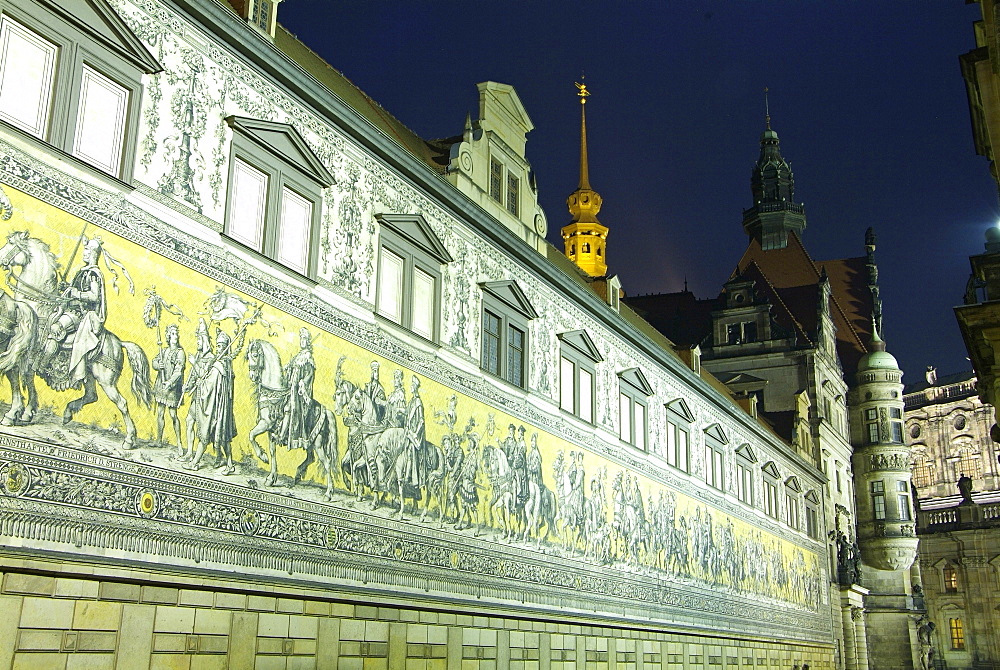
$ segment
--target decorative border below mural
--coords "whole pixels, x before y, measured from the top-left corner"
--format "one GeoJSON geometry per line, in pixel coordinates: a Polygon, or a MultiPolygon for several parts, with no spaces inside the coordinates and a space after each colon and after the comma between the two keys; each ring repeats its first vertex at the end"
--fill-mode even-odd
{"type": "Polygon", "coordinates": [[[218,570],[331,587],[330,579],[336,580],[336,588],[386,588],[420,597],[435,596],[509,607],[555,609],[567,614],[588,612],[603,617],[647,620],[651,623],[682,625],[695,619],[710,620],[714,630],[822,641],[829,635],[829,617],[727,593],[719,595],[701,586],[671,582],[637,571],[634,578],[557,555],[539,556],[510,547],[426,528],[418,536],[409,525],[383,520],[376,526],[363,514],[226,483],[93,453],[0,434],[0,534],[9,545],[30,549],[102,556],[147,563],[153,555],[158,566],[195,570],[218,570]]]}

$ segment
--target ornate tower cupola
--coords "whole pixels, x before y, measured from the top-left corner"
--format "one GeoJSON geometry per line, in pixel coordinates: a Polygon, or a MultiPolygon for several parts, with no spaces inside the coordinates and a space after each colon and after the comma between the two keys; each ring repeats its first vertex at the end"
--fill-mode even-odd
{"type": "Polygon", "coordinates": [[[911,489],[910,452],[903,435],[903,417],[902,374],[894,357],[888,353],[873,321],[873,333],[868,353],[859,360],[856,386],[851,392],[853,468],[856,477],[857,531],[863,561],[867,566],[883,571],[907,570],[915,559],[917,548],[911,489]]]}
{"type": "MultiPolygon", "coordinates": [[[[743,227],[750,237],[758,240],[764,250],[783,248],[787,246],[787,236],[789,231],[801,232],[807,227],[803,204],[794,202],[794,178],[789,163],[780,155],[778,134],[771,129],[769,111],[766,110],[765,121],[766,127],[760,138],[760,155],[752,171],[751,180],[753,206],[743,211],[743,227]]],[[[765,103],[767,108],[766,95],[765,88],[765,103]]]]}
{"type": "Polygon", "coordinates": [[[585,84],[576,84],[581,104],[581,133],[580,178],[578,188],[567,198],[567,205],[572,218],[570,224],[562,228],[561,232],[565,247],[565,255],[591,277],[604,277],[607,273],[606,250],[606,242],[609,230],[597,220],[597,216],[602,204],[601,196],[591,188],[589,181],[585,105],[590,93],[585,84]]]}

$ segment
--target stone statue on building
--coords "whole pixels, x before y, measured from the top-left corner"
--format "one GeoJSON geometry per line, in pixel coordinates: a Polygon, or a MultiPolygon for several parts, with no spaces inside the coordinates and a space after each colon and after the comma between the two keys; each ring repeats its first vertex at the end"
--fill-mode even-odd
{"type": "Polygon", "coordinates": [[[920,650],[920,663],[921,670],[931,670],[935,653],[933,645],[933,634],[936,626],[932,620],[931,622],[925,614],[918,621],[917,637],[920,650]]]}
{"type": "Polygon", "coordinates": [[[975,503],[972,498],[973,486],[973,480],[962,472],[957,482],[958,489],[962,497],[961,505],[971,505],[975,503]]]}

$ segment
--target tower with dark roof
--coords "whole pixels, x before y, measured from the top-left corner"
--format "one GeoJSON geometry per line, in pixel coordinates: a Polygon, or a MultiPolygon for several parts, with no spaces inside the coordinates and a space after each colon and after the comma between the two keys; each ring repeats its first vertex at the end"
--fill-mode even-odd
{"type": "Polygon", "coordinates": [[[804,205],[794,201],[794,178],[790,165],[780,154],[778,134],[771,128],[769,112],[765,117],[766,128],[761,135],[759,157],[753,168],[751,176],[752,206],[743,212],[743,227],[747,234],[758,241],[764,250],[785,248],[788,243],[788,234],[791,230],[799,234],[806,228],[804,205]]]}

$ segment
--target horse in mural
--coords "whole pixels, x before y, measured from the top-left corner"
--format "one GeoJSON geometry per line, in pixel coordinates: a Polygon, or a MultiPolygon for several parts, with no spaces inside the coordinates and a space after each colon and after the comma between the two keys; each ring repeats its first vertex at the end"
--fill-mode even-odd
{"type": "MultiPolygon", "coordinates": [[[[26,424],[34,420],[39,405],[33,377],[39,374],[53,389],[62,390],[75,387],[56,379],[51,371],[40,366],[39,361],[50,324],[62,313],[65,300],[62,296],[62,282],[58,272],[58,261],[44,241],[29,236],[26,231],[17,231],[8,235],[7,242],[0,250],[0,267],[7,273],[7,283],[13,295],[5,293],[0,302],[0,348],[0,369],[11,384],[12,396],[11,407],[2,420],[3,425],[26,424]]],[[[152,387],[149,360],[137,343],[123,341],[105,328],[101,334],[96,351],[85,360],[86,372],[83,383],[83,395],[67,403],[63,415],[64,423],[68,423],[82,408],[98,399],[96,387],[100,386],[120,411],[125,427],[124,448],[133,448],[136,440],[136,429],[128,408],[128,403],[117,387],[127,357],[133,373],[131,389],[138,402],[148,407],[152,399],[152,387]]],[[[64,351],[71,343],[71,336],[63,344],[64,351]]]]}
{"type": "MultiPolygon", "coordinates": [[[[258,457],[264,462],[270,464],[270,471],[265,481],[266,486],[274,486],[277,478],[276,446],[281,442],[277,437],[285,413],[289,393],[279,355],[275,347],[268,341],[257,339],[251,341],[246,354],[252,383],[257,397],[258,421],[250,431],[249,439],[258,457]],[[265,453],[256,438],[267,433],[269,451],[265,453]]],[[[313,398],[306,414],[306,429],[308,433],[308,445],[305,459],[297,468],[294,479],[296,484],[302,479],[311,464],[318,461],[324,470],[326,482],[325,500],[332,500],[338,440],[338,430],[334,414],[313,398]]]]}
{"type": "Polygon", "coordinates": [[[347,430],[347,449],[340,463],[342,475],[349,488],[355,493],[358,501],[362,500],[364,488],[369,489],[373,496],[377,495],[378,487],[374,448],[378,437],[383,427],[377,420],[377,414],[374,405],[364,392],[362,388],[342,376],[342,365],[346,357],[341,357],[338,363],[335,378],[335,404],[334,413],[340,416],[347,430]]]}
{"type": "Polygon", "coordinates": [[[522,541],[527,542],[530,534],[534,532],[536,539],[536,548],[540,548],[542,541],[556,531],[555,521],[557,509],[555,493],[545,485],[540,470],[534,476],[530,474],[527,481],[527,497],[524,510],[526,521],[522,535],[522,541]],[[543,524],[545,529],[544,534],[542,530],[543,524]]]}
{"type": "Polygon", "coordinates": [[[483,465],[492,488],[492,495],[488,508],[494,520],[498,523],[502,540],[506,541],[514,538],[516,521],[520,516],[517,506],[517,494],[515,477],[506,455],[501,448],[493,446],[484,446],[482,457],[483,465]]]}

